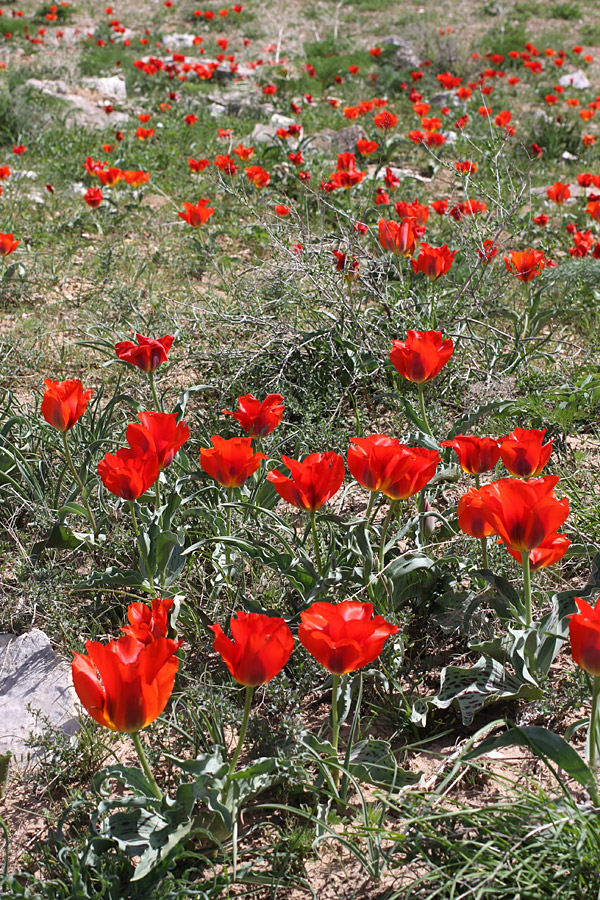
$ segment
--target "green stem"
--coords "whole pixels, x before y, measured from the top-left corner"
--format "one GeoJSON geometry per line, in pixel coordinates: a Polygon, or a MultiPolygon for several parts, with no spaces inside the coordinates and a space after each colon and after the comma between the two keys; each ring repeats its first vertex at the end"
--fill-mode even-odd
{"type": "Polygon", "coordinates": [[[532,623],[532,606],[531,583],[530,564],[528,550],[521,553],[523,573],[524,585],[525,614],[526,618],[526,625],[529,627],[532,623]]]}
{"type": "Polygon", "coordinates": [[[310,519],[316,562],[319,575],[323,576],[323,566],[316,525],[316,514],[314,510],[310,512],[310,519]]]}
{"type": "Polygon", "coordinates": [[[137,541],[144,565],[150,588],[153,597],[156,597],[156,593],[148,559],[144,543],[140,540],[140,533],[134,506],[134,501],[129,501],[133,526],[137,541]]]}
{"type": "MultiPolygon", "coordinates": [[[[233,488],[227,488],[227,498],[226,519],[226,536],[231,538],[232,516],[232,509],[231,505],[233,501],[233,488]]],[[[231,548],[229,542],[227,542],[225,547],[226,561],[228,572],[228,578],[229,576],[229,572],[231,553],[231,548]]]]}
{"type": "Polygon", "coordinates": [[[590,767],[595,770],[598,764],[598,743],[597,739],[598,717],[598,702],[600,695],[600,677],[594,675],[593,680],[593,685],[591,705],[591,715],[588,739],[588,763],[590,767]]]}
{"type": "Polygon", "coordinates": [[[379,553],[379,568],[381,572],[384,569],[385,561],[385,545],[388,529],[395,510],[395,502],[390,500],[390,506],[387,514],[382,526],[382,530],[379,553]]]}
{"type": "Polygon", "coordinates": [[[162,412],[162,407],[158,395],[154,378],[154,373],[149,371],[148,376],[151,389],[155,406],[157,412],[162,412]]]}
{"type": "Polygon", "coordinates": [[[163,795],[154,778],[147,759],[140,739],[139,732],[136,732],[131,735],[132,740],[145,775],[150,784],[153,794],[157,799],[162,800],[163,795]]]}
{"type": "Polygon", "coordinates": [[[485,569],[489,569],[489,563],[487,542],[487,538],[485,536],[480,539],[482,562],[482,567],[485,569]]]}
{"type": "MultiPolygon", "coordinates": [[[[338,702],[338,691],[340,679],[339,675],[333,674],[332,679],[332,744],[337,762],[338,755],[339,733],[338,702]]],[[[339,771],[336,766],[332,773],[334,783],[337,789],[339,778],[339,771]]]]}
{"type": "Polygon", "coordinates": [[[365,514],[365,519],[369,520],[371,516],[377,493],[377,491],[371,491],[370,496],[365,514]]]}
{"type": "Polygon", "coordinates": [[[424,396],[424,383],[418,383],[417,385],[419,402],[420,412],[422,421],[425,427],[426,432],[433,437],[433,435],[428,419],[425,407],[424,396]]]}
{"type": "Polygon", "coordinates": [[[246,686],[245,704],[244,709],[242,723],[237,744],[230,766],[227,777],[231,778],[235,770],[245,739],[247,731],[250,715],[253,692],[254,688],[251,686],[246,686]]]}
{"type": "Polygon", "coordinates": [[[86,509],[89,521],[95,537],[97,534],[97,526],[90,506],[85,494],[84,484],[79,476],[73,463],[68,444],[66,432],[61,433],[66,460],[72,474],[80,490],[80,495],[86,509]]]}

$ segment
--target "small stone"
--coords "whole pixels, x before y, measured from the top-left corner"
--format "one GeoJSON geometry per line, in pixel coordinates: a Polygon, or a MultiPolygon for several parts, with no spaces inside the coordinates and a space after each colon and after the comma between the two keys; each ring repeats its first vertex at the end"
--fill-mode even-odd
{"type": "Polygon", "coordinates": [[[72,683],[70,668],[54,651],[47,636],[40,630],[34,628],[31,632],[18,636],[6,634],[0,636],[0,755],[11,751],[17,763],[26,760],[28,751],[25,742],[31,733],[38,734],[42,732],[46,720],[55,728],[69,734],[75,734],[79,726],[76,708],[77,699],[72,683]],[[28,708],[41,714],[40,721],[28,708]]]}
{"type": "Polygon", "coordinates": [[[590,82],[582,70],[576,70],[575,72],[568,74],[562,75],[559,80],[559,85],[563,87],[571,87],[580,90],[588,89],[590,86],[590,82]]]}
{"type": "Polygon", "coordinates": [[[354,124],[338,131],[331,129],[326,129],[310,137],[307,142],[307,150],[318,150],[326,153],[331,152],[337,153],[352,152],[356,152],[356,144],[358,140],[368,139],[368,136],[362,126],[354,124]]]}

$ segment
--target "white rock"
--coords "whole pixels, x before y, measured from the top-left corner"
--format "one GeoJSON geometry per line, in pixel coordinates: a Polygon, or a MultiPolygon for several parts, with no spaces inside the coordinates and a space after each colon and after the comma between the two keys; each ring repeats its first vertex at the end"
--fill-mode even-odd
{"type": "Polygon", "coordinates": [[[76,707],[77,698],[72,683],[70,668],[53,650],[46,635],[38,629],[17,637],[13,635],[0,635],[0,753],[12,752],[17,763],[26,759],[28,753],[25,742],[31,733],[40,733],[44,726],[26,707],[39,712],[56,728],[73,735],[79,728],[76,707]]]}
{"type": "Polygon", "coordinates": [[[116,75],[114,76],[84,78],[82,82],[84,86],[96,91],[107,97],[120,101],[126,101],[127,98],[125,80],[116,75]]]}
{"type": "Polygon", "coordinates": [[[194,46],[195,35],[191,34],[172,34],[170,35],[165,35],[162,40],[163,44],[168,47],[190,47],[194,46]]]}
{"type": "Polygon", "coordinates": [[[563,87],[572,87],[579,90],[588,89],[590,86],[590,82],[582,70],[578,70],[573,73],[562,75],[559,80],[559,85],[563,87]]]}

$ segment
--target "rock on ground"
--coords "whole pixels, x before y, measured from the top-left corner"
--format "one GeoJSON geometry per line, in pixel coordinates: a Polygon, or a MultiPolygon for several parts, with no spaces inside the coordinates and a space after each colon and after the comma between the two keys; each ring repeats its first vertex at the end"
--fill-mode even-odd
{"type": "Polygon", "coordinates": [[[590,86],[590,82],[582,70],[578,70],[572,73],[568,73],[560,77],[559,81],[559,85],[563,87],[570,87],[581,90],[588,89],[590,86]]]}
{"type": "Polygon", "coordinates": [[[69,666],[55,653],[46,635],[36,628],[30,632],[19,636],[5,634],[0,636],[0,755],[11,751],[17,763],[26,760],[28,752],[25,742],[31,733],[40,734],[44,729],[44,718],[53,727],[72,735],[79,729],[76,708],[77,698],[73,687],[69,666]],[[36,716],[33,711],[39,711],[40,717],[36,716]]]}

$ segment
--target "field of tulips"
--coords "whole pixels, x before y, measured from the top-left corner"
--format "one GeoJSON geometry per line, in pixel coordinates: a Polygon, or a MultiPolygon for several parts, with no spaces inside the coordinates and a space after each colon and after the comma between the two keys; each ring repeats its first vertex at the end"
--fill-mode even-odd
{"type": "Polygon", "coordinates": [[[600,26],[584,4],[525,1],[383,5],[382,0],[224,6],[187,0],[46,3],[6,0],[0,20],[0,639],[41,629],[70,671],[79,727],[71,735],[43,716],[23,758],[0,753],[0,897],[34,900],[234,898],[374,900],[600,898],[600,365],[600,26]]]}

